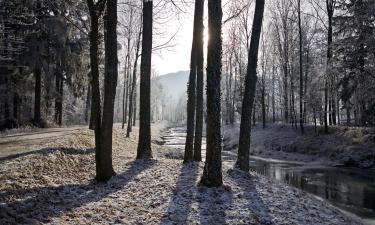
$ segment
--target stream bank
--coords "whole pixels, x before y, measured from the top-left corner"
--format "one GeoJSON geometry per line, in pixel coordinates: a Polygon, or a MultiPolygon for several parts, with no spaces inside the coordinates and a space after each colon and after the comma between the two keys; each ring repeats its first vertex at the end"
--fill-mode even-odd
{"type": "MultiPolygon", "coordinates": [[[[300,157],[296,157],[294,162],[264,158],[253,156],[250,162],[251,170],[267,177],[275,181],[284,183],[312,194],[322,199],[351,214],[354,214],[362,219],[365,224],[375,224],[375,170],[371,169],[367,169],[344,167],[337,167],[327,166],[327,161],[321,164],[317,163],[307,163],[303,161],[298,161],[300,157]]],[[[184,127],[171,127],[163,134],[164,145],[175,149],[174,158],[183,158],[183,154],[186,134],[184,127]]],[[[223,166],[229,168],[233,167],[236,157],[236,152],[233,148],[229,149],[227,144],[222,152],[223,166]]],[[[202,157],[204,160],[205,152],[205,138],[202,147],[202,157]]],[[[231,132],[233,138],[235,133],[231,132]]]]}

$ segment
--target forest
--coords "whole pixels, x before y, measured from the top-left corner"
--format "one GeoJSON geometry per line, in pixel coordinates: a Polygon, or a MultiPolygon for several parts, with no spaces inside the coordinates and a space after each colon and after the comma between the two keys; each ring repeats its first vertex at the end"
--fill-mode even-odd
{"type": "Polygon", "coordinates": [[[375,224],[375,0],[148,0],[0,0],[0,224],[301,224],[375,224]]]}

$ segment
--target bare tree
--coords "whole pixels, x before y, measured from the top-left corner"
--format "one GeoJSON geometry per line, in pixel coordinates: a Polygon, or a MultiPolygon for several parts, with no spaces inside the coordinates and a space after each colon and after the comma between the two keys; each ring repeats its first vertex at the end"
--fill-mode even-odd
{"type": "Polygon", "coordinates": [[[194,149],[194,153],[193,157],[195,161],[202,161],[201,150],[202,141],[203,119],[203,96],[204,78],[203,63],[204,65],[203,37],[203,33],[204,27],[203,23],[204,9],[204,0],[199,0],[199,3],[197,11],[198,17],[199,17],[197,33],[198,39],[196,57],[197,82],[196,87],[196,108],[195,106],[196,114],[195,112],[196,119],[195,130],[194,149]]]}
{"type": "Polygon", "coordinates": [[[138,61],[140,56],[139,54],[141,37],[142,35],[142,26],[139,26],[138,36],[136,41],[135,58],[133,68],[132,77],[133,75],[131,90],[129,98],[129,114],[127,130],[127,135],[125,136],[129,137],[132,130],[133,116],[135,122],[136,114],[135,116],[136,100],[135,94],[136,90],[137,78],[137,73],[138,61]]]}
{"type": "Polygon", "coordinates": [[[106,8],[106,13],[104,18],[105,42],[105,68],[104,91],[103,111],[101,127],[101,147],[98,158],[99,170],[97,174],[96,179],[100,181],[105,181],[110,179],[115,173],[112,164],[112,141],[113,125],[114,105],[118,75],[118,67],[117,44],[117,0],[113,0],[111,1],[107,1],[106,8]]]}
{"type": "Polygon", "coordinates": [[[299,104],[299,116],[301,133],[304,134],[304,128],[303,109],[303,100],[304,96],[303,85],[303,45],[302,41],[303,39],[302,34],[301,15],[301,2],[302,1],[298,0],[298,10],[297,8],[298,16],[299,38],[299,79],[300,83],[299,104]]]}
{"type": "MultiPolygon", "coordinates": [[[[198,55],[198,51],[203,51],[198,49],[198,47],[203,48],[203,45],[198,42],[202,42],[203,26],[203,8],[204,0],[196,0],[195,3],[194,21],[193,36],[190,65],[190,71],[188,85],[187,113],[187,131],[185,147],[184,162],[188,162],[193,160],[194,154],[194,142],[195,122],[196,100],[196,87],[197,73],[198,55]]],[[[202,65],[202,62],[199,63],[202,65]]]]}
{"type": "Polygon", "coordinates": [[[238,155],[236,165],[238,168],[244,171],[249,171],[250,140],[251,134],[251,118],[253,110],[254,101],[256,89],[257,77],[257,69],[258,53],[260,36],[262,27],[264,7],[264,0],[256,0],[256,3],[252,31],[249,53],[248,54],[248,65],[245,83],[245,90],[243,98],[241,120],[240,131],[239,144],[238,155]]]}
{"type": "Polygon", "coordinates": [[[207,57],[207,118],[206,141],[207,142],[206,149],[206,159],[203,173],[201,181],[202,184],[209,187],[216,187],[222,185],[222,175],[221,152],[222,147],[221,144],[221,92],[220,87],[222,63],[222,36],[221,32],[222,28],[222,15],[221,0],[208,0],[208,28],[210,39],[208,44],[207,57]]]}
{"type": "Polygon", "coordinates": [[[137,159],[146,158],[152,158],[151,141],[150,107],[151,71],[152,40],[153,13],[153,0],[143,0],[143,25],[142,48],[141,68],[140,87],[140,115],[139,122],[140,120],[139,139],[137,151],[137,159]]]}

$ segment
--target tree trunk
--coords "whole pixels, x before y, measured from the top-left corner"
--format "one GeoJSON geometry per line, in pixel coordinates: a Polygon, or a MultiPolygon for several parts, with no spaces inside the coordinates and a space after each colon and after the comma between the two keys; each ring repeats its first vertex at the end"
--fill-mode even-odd
{"type": "Polygon", "coordinates": [[[276,117],[275,100],[275,67],[273,64],[272,69],[272,122],[275,123],[276,121],[276,117]]]}
{"type": "Polygon", "coordinates": [[[91,30],[89,35],[90,41],[90,57],[91,77],[92,101],[91,110],[90,123],[89,128],[94,129],[95,139],[95,151],[96,173],[96,179],[100,180],[104,179],[103,178],[102,168],[104,163],[101,157],[101,101],[100,91],[99,74],[98,52],[99,38],[99,23],[98,25],[99,18],[97,5],[94,5],[93,0],[86,0],[89,8],[90,14],[91,30]]]}
{"type": "Polygon", "coordinates": [[[89,111],[90,111],[91,103],[91,94],[92,96],[91,89],[91,85],[89,81],[87,88],[86,98],[85,115],[85,122],[86,124],[90,121],[88,120],[90,119],[91,122],[91,118],[89,118],[89,111]]]}
{"type": "Polygon", "coordinates": [[[300,83],[299,104],[299,118],[301,133],[304,134],[304,126],[303,107],[304,92],[303,89],[303,49],[302,34],[301,15],[301,0],[298,0],[298,16],[299,36],[299,79],[300,83]]]}
{"type": "Polygon", "coordinates": [[[146,158],[152,158],[151,141],[150,112],[150,90],[151,66],[152,44],[153,9],[153,1],[145,0],[143,2],[143,27],[142,50],[141,66],[140,89],[140,118],[139,139],[137,151],[137,159],[146,158]]]}
{"type": "MultiPolygon", "coordinates": [[[[327,49],[327,67],[328,71],[329,71],[331,63],[332,53],[332,41],[333,37],[332,20],[334,11],[333,0],[326,0],[326,5],[328,17],[328,30],[327,49]]],[[[329,77],[327,73],[325,78],[324,97],[324,129],[325,133],[328,133],[328,120],[327,116],[328,106],[328,91],[329,81],[328,83],[329,77]]]]}
{"type": "Polygon", "coordinates": [[[41,124],[40,125],[41,121],[41,71],[39,67],[36,67],[34,71],[35,81],[35,90],[34,109],[34,121],[39,127],[41,124]]]}
{"type": "Polygon", "coordinates": [[[193,159],[196,161],[202,161],[201,152],[202,139],[203,121],[203,99],[204,77],[203,65],[204,63],[203,36],[204,24],[203,26],[204,6],[204,0],[196,0],[196,6],[197,22],[197,32],[198,40],[197,38],[196,61],[197,68],[196,99],[196,105],[195,109],[196,119],[195,131],[194,148],[193,159]]]}
{"type": "Polygon", "coordinates": [[[337,124],[336,119],[336,91],[335,92],[336,84],[334,76],[332,79],[331,91],[332,89],[331,93],[332,105],[332,124],[335,125],[337,124]]]}
{"type": "MultiPolygon", "coordinates": [[[[304,93],[306,96],[307,90],[308,77],[309,71],[309,67],[310,59],[309,61],[310,55],[310,47],[307,48],[306,57],[305,75],[304,82],[304,93]]],[[[304,99],[303,108],[304,123],[308,123],[307,114],[307,101],[305,100],[304,99]]]]}
{"type": "Polygon", "coordinates": [[[193,160],[194,154],[193,149],[194,151],[194,143],[195,121],[196,99],[196,88],[197,66],[197,62],[198,46],[202,46],[197,42],[201,42],[200,38],[202,38],[202,29],[203,13],[203,0],[195,0],[195,8],[194,19],[193,36],[192,47],[191,51],[190,72],[188,86],[187,112],[187,132],[185,146],[184,162],[188,162],[193,160]]]}
{"type": "MultiPolygon", "coordinates": [[[[193,42],[192,46],[191,55],[190,72],[188,85],[187,114],[187,130],[185,146],[184,158],[184,162],[188,162],[193,160],[194,135],[195,125],[195,103],[196,93],[195,95],[196,89],[196,63],[197,41],[196,22],[197,18],[194,18],[194,29],[193,42]]],[[[199,0],[196,0],[197,5],[199,0]]]]}
{"type": "Polygon", "coordinates": [[[337,115],[337,124],[340,125],[341,123],[341,119],[340,104],[340,100],[338,96],[337,95],[337,100],[336,104],[337,108],[336,107],[337,115]]]}
{"type": "Polygon", "coordinates": [[[350,126],[351,125],[351,121],[350,110],[348,106],[346,109],[346,114],[347,126],[350,126]]]}
{"type": "Polygon", "coordinates": [[[133,98],[134,103],[134,107],[133,120],[133,124],[131,125],[136,126],[137,112],[137,100],[136,102],[137,98],[137,87],[134,91],[134,100],[133,98]]]}
{"type": "Polygon", "coordinates": [[[55,80],[55,103],[55,123],[59,125],[60,127],[62,124],[62,115],[63,97],[63,75],[61,71],[61,63],[60,66],[57,66],[57,70],[55,80]]]}
{"type": "Polygon", "coordinates": [[[332,91],[332,84],[330,79],[329,81],[328,96],[328,108],[329,112],[328,114],[329,118],[328,122],[329,120],[329,126],[332,126],[333,125],[332,114],[332,93],[331,95],[332,91]]]}
{"type": "Polygon", "coordinates": [[[228,103],[227,110],[229,118],[229,122],[232,126],[234,122],[234,120],[232,112],[232,105],[233,93],[232,89],[233,73],[232,52],[231,55],[229,62],[229,84],[227,96],[228,100],[228,103]]]}
{"type": "Polygon", "coordinates": [[[127,115],[127,110],[128,110],[126,106],[127,106],[128,95],[127,91],[128,93],[127,85],[128,81],[127,74],[127,68],[128,62],[127,64],[128,58],[128,56],[126,56],[124,71],[124,86],[122,92],[122,115],[121,128],[124,129],[125,127],[125,122],[127,115]]]}
{"type": "Polygon", "coordinates": [[[238,155],[236,165],[238,168],[244,171],[248,171],[249,169],[250,143],[251,131],[251,117],[253,109],[255,94],[256,90],[257,76],[257,70],[256,72],[258,58],[259,40],[262,27],[263,16],[264,6],[264,0],[256,0],[256,4],[255,9],[250,47],[248,55],[248,65],[245,83],[245,91],[243,99],[240,130],[239,144],[238,155]]]}
{"type": "Polygon", "coordinates": [[[201,181],[201,184],[208,187],[217,187],[222,185],[222,175],[221,152],[222,145],[221,134],[221,92],[220,88],[222,64],[222,15],[221,0],[208,0],[208,30],[210,38],[208,45],[207,56],[207,117],[206,140],[207,143],[206,148],[206,159],[203,173],[201,181]]]}
{"type": "Polygon", "coordinates": [[[16,126],[20,126],[18,125],[21,124],[20,117],[20,111],[21,99],[18,94],[19,93],[15,92],[13,98],[13,117],[16,122],[16,126]]]}
{"type": "MultiPolygon", "coordinates": [[[[252,114],[252,118],[253,126],[256,126],[256,99],[254,99],[252,114]]],[[[253,97],[256,98],[256,96],[253,97]]]]}
{"type": "Polygon", "coordinates": [[[131,92],[129,98],[129,115],[127,128],[127,132],[126,137],[130,137],[130,133],[132,132],[133,116],[136,117],[135,112],[136,104],[135,93],[137,86],[136,87],[137,81],[137,71],[139,55],[140,41],[142,33],[142,26],[140,26],[140,29],[138,35],[136,47],[134,64],[133,66],[132,83],[131,92]]]}
{"type": "MultiPolygon", "coordinates": [[[[90,9],[91,24],[90,39],[90,56],[91,78],[92,100],[90,116],[90,121],[89,128],[97,130],[95,125],[101,123],[101,103],[99,77],[99,65],[98,56],[99,34],[99,18],[97,14],[96,9],[90,9]]],[[[100,136],[95,135],[95,139],[99,140],[100,136]]],[[[100,148],[99,142],[98,145],[96,143],[96,148],[100,148]]],[[[92,2],[92,0],[87,0],[90,1],[92,2]]]]}
{"type": "MultiPolygon", "coordinates": [[[[290,109],[292,124],[292,126],[298,129],[297,126],[296,113],[295,106],[295,102],[294,85],[294,81],[292,75],[290,77],[290,95],[290,104],[291,102],[290,109]]],[[[294,68],[292,70],[294,73],[294,68]]],[[[294,74],[293,72],[292,74],[294,74]]]]}
{"type": "Polygon", "coordinates": [[[106,10],[106,14],[104,19],[105,43],[105,68],[104,91],[103,111],[101,129],[101,149],[99,157],[100,159],[100,169],[97,174],[96,179],[100,181],[108,181],[115,173],[112,164],[112,141],[113,125],[114,105],[118,75],[118,67],[117,44],[117,0],[107,1],[106,10]]]}
{"type": "Polygon", "coordinates": [[[318,134],[317,129],[317,125],[316,110],[314,106],[313,108],[313,115],[314,119],[313,117],[314,121],[314,129],[316,136],[318,134]]]}
{"type": "Polygon", "coordinates": [[[262,78],[261,98],[262,104],[262,126],[264,130],[266,127],[266,110],[265,95],[266,95],[265,90],[265,77],[263,76],[265,76],[264,72],[265,72],[263,69],[262,78]]]}

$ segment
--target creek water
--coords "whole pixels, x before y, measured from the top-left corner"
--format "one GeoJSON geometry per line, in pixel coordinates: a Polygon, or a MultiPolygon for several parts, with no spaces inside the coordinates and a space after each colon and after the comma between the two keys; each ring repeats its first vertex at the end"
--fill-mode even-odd
{"type": "MultiPolygon", "coordinates": [[[[250,162],[250,166],[253,171],[273,179],[287,184],[293,186],[310,193],[328,201],[337,207],[347,212],[355,214],[369,224],[375,224],[375,170],[368,170],[355,168],[333,167],[318,165],[300,164],[283,161],[269,160],[255,157],[251,157],[250,162]]],[[[186,132],[184,127],[172,127],[167,130],[162,138],[165,146],[172,147],[179,151],[184,150],[186,132]]],[[[224,166],[233,166],[237,154],[231,151],[224,150],[222,153],[222,158],[224,166]]],[[[202,157],[204,160],[205,150],[205,138],[203,138],[202,147],[202,157]]]]}

